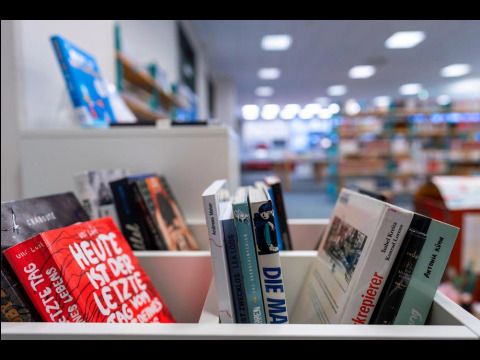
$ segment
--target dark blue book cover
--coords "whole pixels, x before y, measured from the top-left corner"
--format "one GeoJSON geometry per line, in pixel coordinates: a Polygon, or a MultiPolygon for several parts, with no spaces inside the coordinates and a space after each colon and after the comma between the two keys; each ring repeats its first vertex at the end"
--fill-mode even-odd
{"type": "Polygon", "coordinates": [[[249,323],[249,320],[245,292],[241,269],[240,256],[238,248],[238,244],[237,235],[233,218],[222,220],[222,225],[228,266],[230,278],[230,282],[235,312],[235,319],[236,323],[249,323]]]}

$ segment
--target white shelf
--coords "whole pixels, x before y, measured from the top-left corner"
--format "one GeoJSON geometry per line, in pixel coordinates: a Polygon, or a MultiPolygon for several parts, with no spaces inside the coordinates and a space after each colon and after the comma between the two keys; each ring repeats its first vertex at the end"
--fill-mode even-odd
{"type": "MultiPolygon", "coordinates": [[[[212,285],[212,274],[209,250],[194,252],[166,252],[158,251],[136,252],[139,260],[179,323],[173,324],[110,324],[88,323],[79,324],[51,323],[1,323],[1,339],[438,339],[480,339],[479,321],[459,306],[440,293],[436,293],[428,325],[422,326],[366,325],[314,325],[296,324],[274,325],[234,324],[218,324],[215,301],[215,290],[212,285]]],[[[293,307],[304,277],[311,261],[316,258],[316,251],[281,252],[288,307],[293,307]]],[[[290,225],[295,245],[297,236],[309,226],[312,240],[309,244],[315,244],[319,234],[324,228],[323,221],[314,221],[311,225],[302,219],[303,225],[295,224],[290,225]]],[[[206,234],[205,225],[199,223],[192,225],[195,233],[206,234]]]]}

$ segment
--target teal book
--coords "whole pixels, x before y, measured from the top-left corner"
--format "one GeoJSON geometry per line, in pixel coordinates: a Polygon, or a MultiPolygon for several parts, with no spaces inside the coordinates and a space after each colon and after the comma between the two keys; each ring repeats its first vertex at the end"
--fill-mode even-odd
{"type": "Polygon", "coordinates": [[[430,310],[436,290],[441,280],[446,267],[459,230],[458,228],[436,220],[432,220],[427,232],[425,242],[413,271],[411,279],[404,296],[397,314],[393,323],[395,325],[424,325],[430,310]]]}
{"type": "Polygon", "coordinates": [[[262,291],[255,244],[247,195],[248,197],[247,189],[242,187],[237,190],[232,206],[235,226],[237,233],[239,255],[240,253],[241,270],[244,283],[249,323],[266,323],[266,319],[263,301],[262,291]]]}

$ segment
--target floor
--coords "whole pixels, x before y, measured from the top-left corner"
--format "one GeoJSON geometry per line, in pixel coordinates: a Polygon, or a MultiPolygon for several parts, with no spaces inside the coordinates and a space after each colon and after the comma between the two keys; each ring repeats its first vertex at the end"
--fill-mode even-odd
{"type": "MultiPolygon", "coordinates": [[[[290,218],[329,218],[335,204],[335,200],[330,198],[326,193],[324,184],[315,184],[312,177],[298,176],[292,175],[292,189],[288,192],[284,192],[284,196],[286,207],[287,216],[290,218]]],[[[272,175],[272,173],[260,171],[249,172],[243,171],[241,178],[241,186],[251,185],[256,181],[262,180],[266,175],[272,175]]],[[[395,204],[408,209],[412,209],[412,201],[411,196],[406,195],[395,199],[395,204]]],[[[355,189],[355,187],[347,185],[348,188],[355,189]]]]}

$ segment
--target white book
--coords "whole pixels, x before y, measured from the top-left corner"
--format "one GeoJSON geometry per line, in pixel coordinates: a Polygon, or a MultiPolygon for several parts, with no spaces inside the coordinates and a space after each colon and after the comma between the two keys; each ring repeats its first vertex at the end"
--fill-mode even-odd
{"type": "Polygon", "coordinates": [[[275,324],[288,323],[288,314],[282,270],[280,259],[278,243],[277,244],[274,216],[271,200],[267,191],[261,188],[257,188],[249,187],[248,198],[252,221],[254,237],[257,250],[257,255],[260,279],[267,323],[275,324]]]}
{"type": "Polygon", "coordinates": [[[224,212],[225,204],[229,199],[228,191],[226,188],[227,181],[223,179],[214,181],[202,194],[203,203],[208,231],[215,286],[217,294],[219,315],[221,323],[235,323],[233,303],[231,293],[228,266],[225,249],[222,225],[220,221],[220,215],[224,212]]]}
{"type": "Polygon", "coordinates": [[[414,213],[353,191],[342,189],[323,237],[318,250],[318,258],[313,262],[292,315],[292,322],[297,323],[363,323],[353,320],[361,310],[362,318],[366,324],[372,313],[412,218],[414,213]]]}

